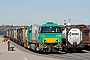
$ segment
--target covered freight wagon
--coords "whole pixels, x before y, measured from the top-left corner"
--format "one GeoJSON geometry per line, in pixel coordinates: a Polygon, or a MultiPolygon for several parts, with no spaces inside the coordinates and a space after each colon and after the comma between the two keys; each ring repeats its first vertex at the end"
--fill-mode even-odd
{"type": "Polygon", "coordinates": [[[79,24],[75,27],[78,27],[82,29],[83,31],[84,44],[86,46],[90,46],[90,42],[89,35],[89,30],[87,26],[83,24],[79,24]]]}
{"type": "Polygon", "coordinates": [[[29,28],[25,26],[23,27],[19,27],[14,29],[14,41],[19,44],[25,47],[27,47],[27,28],[29,28]]]}

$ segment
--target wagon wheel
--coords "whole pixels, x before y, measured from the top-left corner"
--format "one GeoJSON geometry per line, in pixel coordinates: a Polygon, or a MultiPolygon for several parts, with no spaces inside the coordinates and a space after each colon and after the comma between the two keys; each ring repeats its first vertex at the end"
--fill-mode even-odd
{"type": "Polygon", "coordinates": [[[73,52],[76,52],[76,48],[73,48],[73,52]]]}

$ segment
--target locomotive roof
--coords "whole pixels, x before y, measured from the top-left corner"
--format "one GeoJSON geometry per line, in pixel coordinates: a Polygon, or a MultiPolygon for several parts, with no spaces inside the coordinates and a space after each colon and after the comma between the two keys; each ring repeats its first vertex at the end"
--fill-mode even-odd
{"type": "Polygon", "coordinates": [[[42,24],[41,26],[60,26],[56,23],[44,23],[46,24],[42,24]]]}

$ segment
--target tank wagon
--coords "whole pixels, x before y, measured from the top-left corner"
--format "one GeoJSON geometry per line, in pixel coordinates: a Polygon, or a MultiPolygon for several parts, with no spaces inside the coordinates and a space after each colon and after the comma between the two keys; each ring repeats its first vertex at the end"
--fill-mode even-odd
{"type": "Polygon", "coordinates": [[[37,51],[44,52],[58,52],[56,51],[61,50],[62,38],[62,34],[60,26],[56,23],[50,22],[46,22],[48,23],[44,23],[40,25],[36,25],[38,24],[35,25],[35,24],[30,26],[29,27],[27,33],[27,41],[28,43],[27,44],[29,50],[30,48],[37,51]]]}
{"type": "Polygon", "coordinates": [[[72,50],[73,52],[82,51],[83,46],[84,48],[83,41],[83,34],[81,29],[76,27],[77,26],[70,25],[72,26],[67,26],[62,32],[62,36],[63,42],[62,40],[63,47],[63,51],[67,51],[67,52],[72,50]]]}
{"type": "Polygon", "coordinates": [[[89,29],[86,25],[82,24],[79,24],[75,27],[78,27],[82,29],[83,30],[83,34],[84,46],[86,47],[90,47],[90,43],[89,34],[89,29]]]}

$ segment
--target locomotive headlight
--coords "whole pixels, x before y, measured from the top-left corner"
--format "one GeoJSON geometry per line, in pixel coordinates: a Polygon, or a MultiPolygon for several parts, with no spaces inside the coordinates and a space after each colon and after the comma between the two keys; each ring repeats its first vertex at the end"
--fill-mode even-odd
{"type": "Polygon", "coordinates": [[[57,43],[58,43],[58,40],[54,41],[57,43]]]}
{"type": "Polygon", "coordinates": [[[44,43],[47,43],[46,39],[45,41],[44,39],[44,43]]]}

